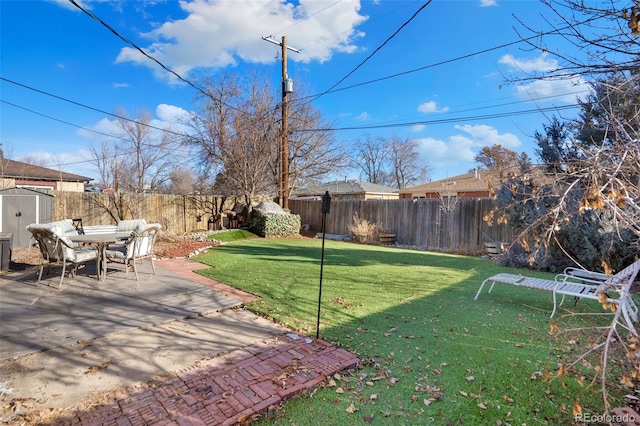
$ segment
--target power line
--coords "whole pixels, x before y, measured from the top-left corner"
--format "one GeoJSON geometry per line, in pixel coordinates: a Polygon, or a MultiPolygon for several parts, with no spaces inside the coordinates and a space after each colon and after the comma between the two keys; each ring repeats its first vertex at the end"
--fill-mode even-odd
{"type": "Polygon", "coordinates": [[[424,4],[406,21],[390,36],[380,45],[366,58],[352,70],[348,73],[341,79],[324,92],[316,96],[313,100],[315,100],[327,93],[333,89],[345,80],[362,66],[379,51],[390,41],[406,26],[425,8],[430,4],[432,0],[429,0],[424,4]]]}
{"type": "MultiPolygon", "coordinates": [[[[129,142],[129,139],[88,128],[51,116],[25,107],[0,98],[0,102],[31,113],[55,121],[83,130],[125,142],[129,142]]],[[[58,165],[74,165],[91,163],[95,160],[85,160],[81,161],[61,163],[58,165]]],[[[156,148],[163,150],[175,150],[172,147],[158,146],[148,143],[143,143],[143,145],[156,148]]],[[[121,152],[124,154],[135,153],[135,149],[127,150],[121,152]]],[[[180,141],[177,138],[176,140],[168,141],[169,145],[180,141]]],[[[102,160],[106,160],[108,158],[102,158],[102,160]]],[[[145,123],[138,123],[143,125],[145,123]]],[[[183,136],[182,134],[180,140],[183,136]]]]}
{"type": "Polygon", "coordinates": [[[4,81],[35,92],[48,96],[85,108],[122,120],[145,126],[157,130],[178,136],[185,136],[181,133],[178,133],[170,130],[164,129],[126,117],[105,111],[70,99],[41,90],[0,76],[0,80],[4,81]]]}
{"type": "MultiPolygon", "coordinates": [[[[333,93],[350,89],[399,77],[443,65],[455,62],[479,55],[529,41],[544,36],[551,35],[572,27],[570,26],[563,27],[534,35],[527,38],[521,39],[460,56],[409,70],[359,83],[337,89],[334,88],[340,83],[335,84],[329,89],[316,95],[311,95],[298,99],[298,101],[311,98],[310,102],[326,94],[333,93]]],[[[581,25],[596,19],[597,18],[589,18],[576,25],[581,25]]]]}
{"type": "MultiPolygon", "coordinates": [[[[327,43],[332,40],[344,34],[352,32],[354,28],[351,25],[348,30],[343,31],[332,36],[317,42],[309,46],[303,48],[302,50],[308,50],[312,49],[317,46],[327,43]]],[[[398,11],[408,7],[419,1],[415,1],[411,3],[401,2],[402,6],[399,7],[393,10],[383,14],[367,20],[368,24],[369,23],[375,22],[397,12],[398,11]]]]}
{"type": "Polygon", "coordinates": [[[69,0],[73,5],[105,27],[116,36],[131,46],[143,55],[180,80],[192,87],[206,96],[209,94],[203,89],[196,85],[192,82],[184,78],[176,72],[166,66],[161,62],[146,52],[136,44],[122,35],[96,15],[90,12],[77,3],[75,0],[69,0]]]}
{"type": "Polygon", "coordinates": [[[344,0],[338,0],[333,3],[310,15],[305,17],[304,19],[301,19],[286,27],[270,35],[273,36],[283,32],[291,28],[296,26],[305,21],[319,14],[343,1],[344,0]]]}
{"type": "Polygon", "coordinates": [[[354,126],[327,128],[305,129],[296,129],[295,132],[337,131],[350,130],[365,130],[387,128],[416,126],[414,125],[444,124],[463,121],[471,121],[501,118],[545,112],[558,111],[575,108],[580,104],[571,104],[562,106],[531,109],[518,111],[490,114],[486,114],[474,116],[458,117],[410,122],[393,123],[363,126],[354,126]]]}
{"type": "MultiPolygon", "coordinates": [[[[206,97],[210,97],[210,93],[205,89],[197,85],[191,81],[184,78],[176,72],[165,65],[160,61],[146,52],[140,47],[132,41],[122,35],[99,17],[85,9],[74,0],[67,0],[83,12],[101,24],[117,37],[125,42],[141,53],[143,55],[180,80],[193,88],[206,97]]],[[[242,111],[232,105],[224,102],[220,102],[225,106],[231,109],[242,113],[242,111]]]]}

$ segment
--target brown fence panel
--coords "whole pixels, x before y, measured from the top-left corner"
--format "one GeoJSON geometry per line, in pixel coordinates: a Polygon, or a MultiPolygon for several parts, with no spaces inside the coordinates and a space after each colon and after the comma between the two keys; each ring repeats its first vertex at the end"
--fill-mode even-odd
{"type": "MultiPolygon", "coordinates": [[[[165,230],[179,234],[196,230],[205,230],[213,225],[208,221],[214,214],[214,202],[221,203],[221,197],[197,195],[145,194],[117,194],[66,192],[54,191],[53,220],[81,218],[83,225],[95,225],[116,224],[119,218],[128,219],[143,218],[149,223],[160,223],[165,230]]],[[[231,199],[226,201],[224,209],[228,210],[232,207],[235,200],[231,199]]]]}
{"type": "MultiPolygon", "coordinates": [[[[484,242],[494,241],[511,242],[515,236],[513,230],[505,224],[489,226],[483,219],[495,204],[489,199],[459,199],[448,205],[439,200],[332,200],[330,212],[327,216],[326,229],[328,233],[349,234],[348,228],[353,222],[354,214],[394,233],[398,244],[437,250],[460,252],[475,252],[484,250],[484,242]]],[[[211,228],[209,220],[213,215],[213,205],[221,201],[220,197],[200,195],[141,194],[118,194],[54,192],[53,220],[82,218],[84,225],[115,224],[120,216],[126,219],[143,218],[150,223],[161,223],[164,229],[178,234],[211,228]],[[121,206],[120,210],[116,209],[116,205],[121,206]]],[[[289,206],[292,213],[300,215],[302,224],[317,232],[321,231],[321,200],[289,200],[289,206]]],[[[230,210],[235,200],[229,199],[222,210],[230,210]]]]}
{"type": "MultiPolygon", "coordinates": [[[[491,199],[459,199],[454,203],[446,205],[440,200],[336,200],[331,202],[331,212],[327,215],[326,228],[327,233],[349,234],[348,228],[353,222],[353,216],[357,212],[358,216],[396,234],[396,242],[401,245],[415,246],[429,249],[460,252],[475,252],[484,250],[484,242],[493,241],[513,241],[514,231],[506,225],[489,226],[482,218],[495,206],[491,199]]],[[[301,215],[301,223],[309,226],[311,230],[319,232],[321,227],[321,200],[289,200],[290,212],[301,215]]]]}

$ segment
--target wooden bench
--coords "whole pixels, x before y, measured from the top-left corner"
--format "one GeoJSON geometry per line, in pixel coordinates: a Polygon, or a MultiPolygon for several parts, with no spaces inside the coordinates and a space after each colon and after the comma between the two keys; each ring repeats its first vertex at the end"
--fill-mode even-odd
{"type": "Polygon", "coordinates": [[[501,242],[485,242],[484,244],[487,254],[490,258],[494,258],[499,256],[505,252],[505,248],[506,244],[501,242]]]}
{"type": "Polygon", "coordinates": [[[396,243],[396,234],[392,233],[380,233],[379,236],[379,242],[384,245],[392,245],[396,243]]]}

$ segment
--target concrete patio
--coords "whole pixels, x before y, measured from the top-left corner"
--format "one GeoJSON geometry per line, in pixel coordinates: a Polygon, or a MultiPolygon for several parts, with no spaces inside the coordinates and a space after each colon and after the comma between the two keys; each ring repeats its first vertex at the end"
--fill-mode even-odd
{"type": "Polygon", "coordinates": [[[354,355],[319,340],[301,336],[240,308],[255,297],[203,277],[192,270],[205,266],[185,259],[156,261],[156,274],[152,276],[149,261],[139,266],[140,282],[130,272],[127,278],[120,263],[110,267],[106,281],[96,281],[93,264],[81,269],[74,280],[65,279],[62,290],[57,289],[56,269],[39,287],[35,286],[37,267],[0,275],[0,397],[3,407],[1,418],[3,424],[46,422],[48,416],[74,424],[153,424],[162,420],[164,424],[180,424],[185,419],[193,424],[233,424],[320,383],[333,373],[354,365],[359,361],[354,355]],[[284,374],[289,378],[285,384],[276,381],[284,374]]]}

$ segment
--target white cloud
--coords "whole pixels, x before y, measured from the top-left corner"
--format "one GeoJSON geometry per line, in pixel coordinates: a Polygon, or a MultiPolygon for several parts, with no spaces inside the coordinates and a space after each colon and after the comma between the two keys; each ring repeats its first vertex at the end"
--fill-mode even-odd
{"type": "Polygon", "coordinates": [[[172,105],[164,104],[159,104],[156,109],[156,116],[161,120],[170,124],[175,123],[179,123],[181,119],[185,117],[188,113],[188,111],[180,107],[172,105]]]}
{"type": "Polygon", "coordinates": [[[114,82],[113,81],[112,86],[117,89],[118,88],[128,88],[129,86],[129,84],[125,82],[126,83],[122,83],[114,82]]]}
{"type": "Polygon", "coordinates": [[[584,79],[580,78],[564,79],[566,78],[553,78],[553,73],[560,68],[557,60],[548,58],[546,54],[543,53],[532,59],[521,59],[517,58],[512,55],[504,55],[499,59],[499,63],[507,66],[511,72],[527,74],[532,79],[530,82],[521,84],[516,87],[516,93],[521,99],[535,101],[560,101],[570,103],[576,102],[576,97],[584,95],[589,92],[590,87],[584,79]],[[534,79],[535,76],[546,77],[543,79],[534,79]]]}
{"type": "Polygon", "coordinates": [[[590,85],[580,78],[569,80],[535,80],[530,83],[517,86],[516,91],[519,97],[523,99],[535,101],[552,99],[570,103],[576,102],[576,98],[585,96],[590,90],[590,85]]]}
{"type": "Polygon", "coordinates": [[[441,113],[449,111],[449,107],[446,107],[438,108],[437,103],[434,101],[428,101],[418,106],[418,111],[424,113],[441,113]]]}
{"type": "Polygon", "coordinates": [[[474,141],[474,145],[481,147],[495,145],[497,144],[510,149],[519,147],[522,143],[516,135],[509,133],[500,134],[494,127],[486,125],[457,125],[455,128],[463,131],[471,136],[474,141]]]}
{"type": "Polygon", "coordinates": [[[521,143],[517,136],[510,133],[501,134],[494,127],[486,125],[461,125],[455,127],[460,133],[451,135],[447,139],[425,138],[418,139],[421,154],[425,161],[432,165],[437,165],[438,168],[459,167],[463,162],[467,170],[473,167],[474,159],[482,147],[499,144],[507,148],[512,149],[519,147],[521,143]]]}
{"type": "Polygon", "coordinates": [[[363,112],[354,118],[357,120],[360,121],[368,121],[372,118],[371,117],[368,112],[363,112]]]}
{"type": "MultiPolygon", "coordinates": [[[[354,40],[363,35],[354,28],[368,18],[359,14],[361,0],[344,0],[312,16],[327,6],[316,0],[301,0],[295,4],[278,0],[248,1],[196,0],[191,2],[180,2],[180,6],[189,15],[183,19],[166,22],[145,35],[152,43],[142,47],[152,56],[183,77],[194,69],[233,66],[240,60],[256,63],[272,62],[279,47],[262,40],[262,36],[268,36],[275,28],[287,28],[287,44],[302,50],[300,54],[289,54],[290,61],[328,61],[335,52],[352,52],[357,50],[354,40]]],[[[166,78],[166,72],[162,72],[139,52],[133,48],[125,47],[119,53],[116,62],[131,62],[147,66],[166,78]]],[[[275,35],[274,39],[281,41],[280,36],[275,35]]]]}
{"type": "Polygon", "coordinates": [[[552,71],[558,68],[558,62],[554,59],[548,59],[546,54],[543,53],[532,59],[519,59],[509,54],[503,56],[497,61],[501,64],[507,65],[512,71],[521,71],[526,73],[537,72],[547,72],[552,71]]]}
{"type": "Polygon", "coordinates": [[[480,6],[483,7],[497,6],[498,4],[496,0],[480,0],[480,6]]]}
{"type": "Polygon", "coordinates": [[[426,130],[426,125],[422,124],[416,124],[411,127],[411,131],[414,133],[418,133],[424,131],[425,128],[426,130]]]}
{"type": "MultiPolygon", "coordinates": [[[[181,123],[181,119],[189,112],[177,106],[166,104],[159,104],[156,108],[155,113],[155,117],[150,120],[149,125],[154,127],[153,133],[159,135],[160,131],[155,129],[166,129],[175,132],[187,132],[190,128],[181,123]]],[[[118,140],[119,136],[123,133],[122,129],[115,118],[104,118],[92,125],[86,126],[77,132],[78,135],[89,139],[93,141],[108,140],[118,140]]]]}

